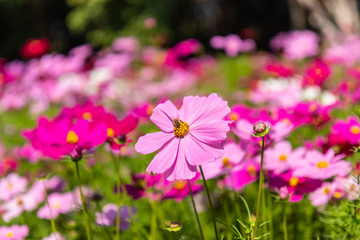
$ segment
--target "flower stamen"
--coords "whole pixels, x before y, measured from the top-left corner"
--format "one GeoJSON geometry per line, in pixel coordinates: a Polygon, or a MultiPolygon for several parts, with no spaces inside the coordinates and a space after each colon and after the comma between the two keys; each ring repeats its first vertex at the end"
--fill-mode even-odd
{"type": "Polygon", "coordinates": [[[189,125],[187,123],[176,118],[173,120],[174,130],[174,134],[179,138],[183,138],[189,131],[189,125]]]}

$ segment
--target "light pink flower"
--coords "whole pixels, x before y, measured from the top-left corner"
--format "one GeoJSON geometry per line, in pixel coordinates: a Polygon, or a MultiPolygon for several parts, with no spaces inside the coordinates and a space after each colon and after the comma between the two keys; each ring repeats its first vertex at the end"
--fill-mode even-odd
{"type": "Polygon", "coordinates": [[[207,97],[189,96],[184,98],[182,107],[178,110],[170,101],[160,104],[153,110],[153,115],[149,118],[163,131],[148,134],[139,138],[135,148],[139,152],[143,154],[148,154],[160,149],[159,151],[147,168],[147,172],[157,173],[164,173],[167,180],[171,181],[181,179],[190,179],[194,177],[197,171],[197,166],[213,160],[223,155],[223,150],[222,143],[226,138],[226,134],[229,129],[229,122],[224,120],[225,116],[230,112],[227,102],[222,99],[213,93],[207,97]]]}
{"type": "Polygon", "coordinates": [[[8,227],[6,226],[0,227],[0,239],[3,240],[24,240],[27,235],[28,237],[29,231],[29,230],[28,226],[24,225],[13,225],[8,227]]]}
{"type": "Polygon", "coordinates": [[[313,150],[306,153],[305,158],[294,162],[293,168],[294,170],[294,176],[301,177],[307,177],[315,179],[326,179],[335,176],[346,176],[351,170],[351,163],[343,160],[342,161],[343,155],[339,155],[335,156],[335,152],[331,149],[324,154],[316,150],[313,150]]]}
{"type": "Polygon", "coordinates": [[[1,192],[0,196],[0,200],[4,200],[6,201],[10,199],[15,195],[19,193],[24,192],[27,186],[28,182],[26,178],[22,177],[15,173],[10,173],[7,177],[0,180],[0,192],[1,192]]]}
{"type": "Polygon", "coordinates": [[[221,157],[211,162],[206,163],[202,166],[203,168],[204,174],[206,179],[209,179],[217,177],[221,175],[230,173],[231,172],[233,167],[239,164],[243,159],[246,153],[243,149],[240,148],[240,146],[233,142],[231,142],[224,145],[224,155],[221,157]]]}
{"type": "Polygon", "coordinates": [[[292,150],[292,147],[289,141],[283,141],[278,143],[272,148],[270,148],[265,151],[264,158],[264,167],[265,169],[273,171],[275,174],[279,174],[284,172],[290,169],[291,167],[291,163],[294,161],[300,161],[302,160],[305,153],[305,149],[301,147],[294,150],[292,150]]]}
{"type": "Polygon", "coordinates": [[[53,193],[49,195],[48,199],[49,207],[46,203],[42,208],[41,207],[37,213],[37,217],[44,219],[49,219],[50,221],[51,218],[56,219],[60,213],[65,214],[74,210],[74,200],[71,192],[68,193],[62,193],[64,194],[58,193],[53,193]],[[50,206],[51,211],[50,213],[49,208],[50,206]]]}

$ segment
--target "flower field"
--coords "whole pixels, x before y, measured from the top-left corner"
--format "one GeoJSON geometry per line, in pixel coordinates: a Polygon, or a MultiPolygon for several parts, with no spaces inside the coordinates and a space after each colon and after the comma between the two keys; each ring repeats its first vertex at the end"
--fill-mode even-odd
{"type": "MultiPolygon", "coordinates": [[[[31,39],[21,47],[20,53],[26,60],[0,60],[0,240],[35,240],[172,239],[263,239],[276,240],[337,239],[360,239],[360,119],[360,36],[347,37],[335,43],[323,44],[317,34],[309,30],[278,33],[270,42],[271,52],[259,51],[252,39],[242,39],[237,35],[214,36],[209,40],[210,51],[197,40],[192,38],[180,42],[169,48],[142,44],[136,37],[118,37],[110,45],[99,50],[87,44],[73,48],[66,54],[48,53],[49,43],[47,39],[31,39]]],[[[148,19],[146,25],[155,24],[148,19]]]]}

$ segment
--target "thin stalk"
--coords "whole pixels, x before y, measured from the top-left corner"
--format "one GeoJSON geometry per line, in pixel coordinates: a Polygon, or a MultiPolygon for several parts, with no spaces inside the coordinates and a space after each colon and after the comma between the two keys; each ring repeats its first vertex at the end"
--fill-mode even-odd
{"type": "Polygon", "coordinates": [[[155,202],[151,201],[150,203],[152,210],[151,222],[150,231],[150,239],[152,240],[156,240],[157,238],[156,239],[157,223],[157,206],[155,202]]]}
{"type": "Polygon", "coordinates": [[[50,205],[48,201],[48,197],[47,190],[45,182],[45,180],[43,180],[44,189],[45,197],[45,202],[49,209],[50,217],[51,225],[53,233],[55,240],[57,240],[56,232],[57,232],[54,219],[52,215],[52,213],[50,205]]]}
{"type": "Polygon", "coordinates": [[[86,228],[87,239],[90,240],[92,239],[91,234],[91,230],[88,218],[87,210],[86,207],[84,197],[82,190],[82,188],[80,174],[79,168],[78,161],[73,161],[75,162],[77,178],[78,180],[79,189],[81,198],[82,209],[84,220],[84,224],[86,228]]]}
{"type": "Polygon", "coordinates": [[[283,212],[283,220],[282,224],[283,230],[283,238],[284,240],[288,240],[287,227],[287,222],[286,215],[287,205],[285,202],[285,206],[283,212]]]}
{"type": "MultiPolygon", "coordinates": [[[[117,162],[115,158],[112,153],[112,155],[114,160],[115,168],[116,166],[117,178],[117,195],[116,193],[117,199],[117,203],[118,209],[116,215],[116,240],[119,240],[120,238],[120,210],[121,200],[120,196],[121,192],[121,187],[120,170],[120,161],[117,162]]],[[[131,209],[129,212],[130,213],[131,209]]]]}
{"type": "Polygon", "coordinates": [[[264,176],[263,175],[263,165],[264,151],[265,141],[263,136],[262,139],[262,143],[261,158],[260,175],[259,184],[258,195],[257,202],[256,215],[254,229],[252,235],[252,240],[254,240],[256,236],[256,230],[258,223],[259,212],[261,197],[261,191],[263,187],[264,176]]]}
{"type": "Polygon", "coordinates": [[[200,233],[201,239],[204,240],[204,237],[201,225],[199,218],[198,213],[196,209],[195,203],[194,201],[193,194],[189,180],[187,180],[188,185],[190,193],[191,198],[194,211],[196,218],[200,233]]]}
{"type": "Polygon", "coordinates": [[[201,166],[200,164],[199,167],[202,177],[206,191],[210,207],[211,211],[212,217],[214,228],[216,239],[216,240],[220,239],[218,237],[218,234],[216,224],[215,215],[213,205],[211,199],[210,194],[205,177],[201,166]]]}
{"type": "MultiPolygon", "coordinates": [[[[226,191],[225,191],[222,196],[222,198],[221,198],[223,202],[225,215],[226,221],[227,226],[230,227],[232,222],[232,216],[228,216],[230,215],[229,210],[229,205],[224,193],[226,193],[226,191]]],[[[227,239],[231,239],[232,238],[231,233],[231,231],[227,230],[227,239]]]]}

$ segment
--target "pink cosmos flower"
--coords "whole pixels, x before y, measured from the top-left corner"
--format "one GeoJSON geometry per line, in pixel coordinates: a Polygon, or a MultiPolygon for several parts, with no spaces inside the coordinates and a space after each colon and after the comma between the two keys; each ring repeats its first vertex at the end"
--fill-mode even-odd
{"type": "Polygon", "coordinates": [[[245,163],[245,164],[235,168],[230,174],[230,175],[226,176],[222,183],[223,184],[224,184],[226,188],[231,189],[236,191],[240,191],[242,189],[246,186],[257,180],[257,174],[260,169],[260,164],[255,162],[252,158],[245,163]]]}
{"type": "Polygon", "coordinates": [[[316,150],[313,150],[306,153],[305,158],[293,162],[294,176],[301,177],[306,177],[316,179],[327,179],[334,176],[346,176],[351,170],[351,163],[341,159],[345,156],[341,155],[335,156],[335,152],[331,149],[324,154],[316,150]]]}
{"type": "MultiPolygon", "coordinates": [[[[184,180],[179,180],[172,182],[165,180],[164,184],[167,189],[168,192],[165,194],[164,198],[167,199],[173,199],[179,202],[185,198],[186,197],[190,195],[190,190],[186,181],[184,180]]],[[[198,193],[203,190],[203,189],[202,185],[196,183],[200,175],[201,174],[197,174],[194,178],[190,180],[191,189],[194,195],[198,193]]]]}
{"type": "Polygon", "coordinates": [[[81,158],[84,151],[101,144],[104,143],[107,138],[106,131],[106,125],[102,123],[92,127],[89,121],[82,119],[77,120],[75,124],[69,119],[57,118],[53,121],[49,121],[43,118],[39,118],[39,126],[35,130],[24,132],[25,137],[31,140],[33,146],[41,151],[45,155],[53,158],[58,159],[66,155],[70,155],[75,159],[81,158]]]}
{"type": "Polygon", "coordinates": [[[311,63],[309,67],[306,70],[305,77],[304,75],[303,81],[304,85],[316,85],[321,86],[326,79],[330,76],[330,69],[328,65],[320,59],[316,59],[315,61],[311,63]]]}
{"type": "Polygon", "coordinates": [[[171,181],[183,179],[192,179],[196,174],[197,170],[197,166],[213,160],[222,156],[224,151],[221,143],[226,139],[226,134],[229,129],[229,122],[224,120],[225,117],[230,111],[229,105],[214,93],[207,97],[189,96],[184,98],[182,107],[178,110],[170,101],[160,104],[153,110],[153,115],[149,118],[163,131],[148,134],[139,138],[135,150],[143,154],[148,154],[160,149],[159,151],[147,168],[147,172],[157,173],[164,173],[167,180],[171,181]]]}
{"type": "Polygon", "coordinates": [[[292,151],[292,147],[289,141],[284,141],[274,144],[276,145],[272,148],[266,149],[265,153],[264,154],[264,168],[268,170],[272,171],[276,174],[279,174],[286,171],[290,169],[291,167],[292,162],[302,160],[305,153],[305,149],[301,147],[298,148],[292,151]]]}
{"type": "Polygon", "coordinates": [[[0,192],[1,192],[0,196],[0,200],[2,200],[6,201],[10,199],[17,194],[24,192],[27,186],[28,182],[29,181],[25,178],[20,176],[16,173],[12,173],[7,176],[7,177],[0,179],[0,192]]]}
{"type": "Polygon", "coordinates": [[[8,227],[6,226],[0,227],[0,239],[5,240],[24,240],[26,236],[27,237],[29,233],[29,229],[28,226],[24,225],[13,225],[8,227]]]}
{"type": "Polygon", "coordinates": [[[309,195],[309,199],[312,205],[315,206],[320,206],[326,204],[331,198],[331,183],[327,182],[324,182],[321,187],[317,189],[309,195]]]}
{"type": "Polygon", "coordinates": [[[308,30],[302,31],[293,31],[286,33],[282,32],[278,34],[271,40],[270,44],[273,49],[278,50],[283,49],[284,55],[287,59],[294,60],[300,60],[306,57],[310,57],[315,55],[319,52],[318,46],[319,42],[319,38],[316,33],[308,30]]]}
{"type": "Polygon", "coordinates": [[[360,125],[356,118],[352,116],[353,117],[350,117],[346,120],[337,120],[331,129],[331,135],[336,135],[339,139],[344,139],[351,144],[359,144],[360,140],[360,125]]]}
{"type": "Polygon", "coordinates": [[[72,197],[72,193],[68,192],[70,193],[53,193],[49,195],[48,199],[49,207],[46,203],[43,207],[41,207],[37,213],[37,217],[44,219],[49,219],[50,221],[51,218],[55,219],[57,218],[59,214],[65,214],[74,210],[75,209],[73,195],[72,197]],[[49,206],[51,210],[51,212],[50,213],[49,206]]]}
{"type": "Polygon", "coordinates": [[[234,57],[241,52],[248,52],[256,48],[255,43],[252,39],[250,39],[242,40],[239,36],[234,34],[231,34],[224,37],[220,36],[215,36],[211,38],[210,43],[211,46],[216,49],[224,49],[227,55],[231,57],[234,57]]]}
{"type": "Polygon", "coordinates": [[[294,176],[292,171],[288,171],[288,172],[280,174],[281,175],[275,175],[271,176],[269,182],[271,190],[272,189],[277,189],[282,191],[280,192],[283,192],[285,187],[287,191],[286,191],[289,198],[289,202],[298,202],[302,200],[304,196],[304,194],[312,192],[316,189],[320,187],[322,185],[322,181],[320,180],[294,176]]]}
{"type": "Polygon", "coordinates": [[[224,155],[221,157],[211,162],[206,163],[202,166],[203,168],[204,174],[206,179],[209,179],[217,177],[221,175],[230,173],[234,167],[240,163],[243,159],[246,153],[243,149],[240,148],[240,146],[233,142],[228,143],[224,144],[224,155]]]}
{"type": "Polygon", "coordinates": [[[289,77],[293,75],[294,73],[294,69],[291,68],[282,63],[278,62],[270,62],[265,66],[265,70],[274,77],[289,77]]]}

